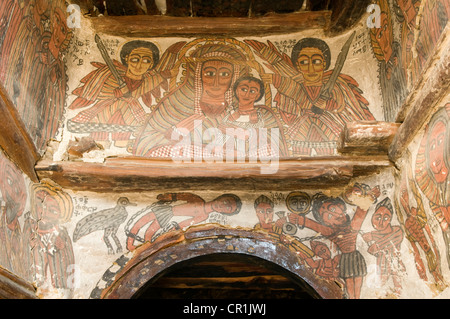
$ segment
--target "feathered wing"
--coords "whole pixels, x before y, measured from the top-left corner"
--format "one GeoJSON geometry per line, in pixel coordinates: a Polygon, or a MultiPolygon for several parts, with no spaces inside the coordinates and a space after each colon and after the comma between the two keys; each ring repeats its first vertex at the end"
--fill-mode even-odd
{"type": "MultiPolygon", "coordinates": [[[[75,89],[72,93],[78,97],[73,101],[69,107],[69,109],[77,109],[86,107],[94,103],[99,99],[103,99],[114,98],[113,90],[119,86],[118,81],[114,77],[108,66],[106,64],[98,62],[90,62],[96,68],[80,80],[80,86],[75,89]]],[[[113,60],[115,67],[122,76],[126,73],[126,69],[120,62],[113,60]]]]}
{"type": "Polygon", "coordinates": [[[270,70],[276,74],[287,77],[295,77],[299,75],[292,62],[289,56],[284,53],[280,53],[273,43],[269,41],[265,44],[256,40],[244,40],[245,43],[252,47],[256,54],[267,62],[265,64],[270,70]]]}
{"type": "Polygon", "coordinates": [[[158,63],[155,67],[154,70],[162,75],[163,77],[168,78],[172,76],[171,71],[173,68],[177,60],[178,56],[178,54],[181,49],[186,43],[186,41],[180,41],[175,43],[168,48],[166,50],[161,57],[158,63]]]}

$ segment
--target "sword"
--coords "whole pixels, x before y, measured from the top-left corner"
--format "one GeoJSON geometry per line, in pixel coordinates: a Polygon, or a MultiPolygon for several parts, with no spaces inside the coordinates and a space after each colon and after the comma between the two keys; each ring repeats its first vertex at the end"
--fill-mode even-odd
{"type": "Polygon", "coordinates": [[[350,48],[351,43],[356,33],[356,31],[354,31],[343,46],[340,53],[339,54],[335,64],[335,67],[329,79],[326,84],[322,87],[320,95],[321,98],[325,99],[329,99],[331,96],[331,92],[333,88],[342,69],[350,48]]]}
{"type": "Polygon", "coordinates": [[[96,34],[95,37],[95,41],[104,60],[111,72],[118,82],[119,84],[119,89],[123,88],[126,84],[125,82],[120,75],[113,63],[100,37],[96,34]]]}

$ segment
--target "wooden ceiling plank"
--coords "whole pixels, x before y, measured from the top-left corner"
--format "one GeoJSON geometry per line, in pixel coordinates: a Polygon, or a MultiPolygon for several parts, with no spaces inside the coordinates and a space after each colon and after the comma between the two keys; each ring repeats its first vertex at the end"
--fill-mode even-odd
{"type": "Polygon", "coordinates": [[[298,12],[286,14],[271,14],[261,17],[248,18],[234,17],[181,17],[159,16],[142,15],[134,16],[107,16],[92,18],[92,25],[96,32],[113,36],[132,37],[169,37],[182,36],[187,37],[212,36],[225,36],[229,37],[277,34],[296,32],[304,30],[317,29],[326,29],[330,23],[331,11],[319,11],[315,12],[298,12]]]}

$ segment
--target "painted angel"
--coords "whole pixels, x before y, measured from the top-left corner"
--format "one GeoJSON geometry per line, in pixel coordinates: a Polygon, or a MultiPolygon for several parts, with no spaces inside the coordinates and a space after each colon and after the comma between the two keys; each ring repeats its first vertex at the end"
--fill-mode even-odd
{"type": "MultiPolygon", "coordinates": [[[[168,89],[168,82],[171,75],[171,69],[175,63],[178,52],[185,43],[181,41],[170,46],[160,58],[157,46],[151,42],[136,40],[126,43],[122,48],[120,54],[121,62],[109,59],[106,52],[102,52],[101,45],[99,46],[106,63],[95,62],[91,64],[96,68],[81,80],[82,86],[76,88],[73,92],[77,97],[68,108],[73,110],[92,106],[80,112],[68,122],[68,130],[75,133],[89,133],[94,140],[99,142],[113,140],[116,147],[127,147],[133,133],[145,121],[147,113],[140,100],[151,109],[152,101],[161,97],[161,92],[168,89]]],[[[96,38],[97,43],[102,41],[96,38]]]]}
{"type": "Polygon", "coordinates": [[[362,96],[362,92],[358,87],[358,83],[350,76],[340,73],[348,51],[353,35],[345,43],[337,61],[334,70],[328,70],[331,62],[331,52],[329,46],[322,40],[315,38],[305,38],[297,42],[292,51],[291,56],[280,53],[274,45],[269,41],[265,44],[255,40],[244,41],[253,48],[259,56],[267,61],[266,65],[272,72],[272,84],[277,90],[274,101],[282,119],[289,126],[285,131],[293,156],[333,155],[336,149],[339,136],[346,122],[361,120],[374,120],[374,117],[368,108],[368,101],[362,96]]]}

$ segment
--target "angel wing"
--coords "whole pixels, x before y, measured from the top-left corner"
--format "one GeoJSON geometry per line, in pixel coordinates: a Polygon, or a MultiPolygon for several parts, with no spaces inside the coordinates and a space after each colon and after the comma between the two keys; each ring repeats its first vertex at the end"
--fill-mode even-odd
{"type": "Polygon", "coordinates": [[[183,48],[186,43],[186,41],[180,41],[173,44],[168,48],[166,50],[163,54],[157,65],[155,66],[154,70],[159,73],[166,78],[171,77],[171,71],[173,68],[177,60],[179,51],[183,48]]]}
{"type": "Polygon", "coordinates": [[[266,45],[263,43],[256,40],[244,40],[244,42],[250,46],[255,51],[256,55],[268,62],[263,64],[273,72],[282,76],[289,77],[293,77],[298,76],[298,72],[295,68],[289,56],[284,53],[280,53],[273,43],[268,40],[266,45]]]}

